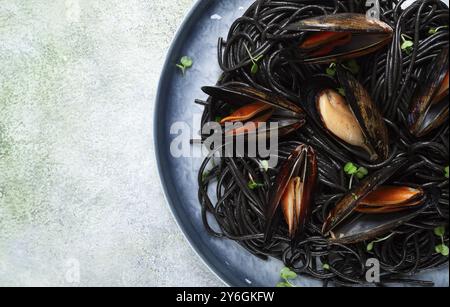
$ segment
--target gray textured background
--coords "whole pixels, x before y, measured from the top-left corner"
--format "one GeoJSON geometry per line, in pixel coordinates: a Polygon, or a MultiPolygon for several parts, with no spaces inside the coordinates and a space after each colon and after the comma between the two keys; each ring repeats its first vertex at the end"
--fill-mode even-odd
{"type": "Polygon", "coordinates": [[[153,153],[152,116],[157,84],[166,53],[177,28],[194,0],[0,0],[0,164],[0,286],[35,286],[218,286],[223,285],[203,264],[190,248],[173,220],[161,190],[153,153]]]}
{"type": "Polygon", "coordinates": [[[161,286],[218,286],[222,284],[203,264],[190,248],[175,224],[161,191],[153,154],[152,113],[157,84],[165,55],[175,32],[194,0],[0,0],[0,285],[30,285],[161,286]],[[75,271],[78,266],[80,270],[79,284],[75,271]]]}

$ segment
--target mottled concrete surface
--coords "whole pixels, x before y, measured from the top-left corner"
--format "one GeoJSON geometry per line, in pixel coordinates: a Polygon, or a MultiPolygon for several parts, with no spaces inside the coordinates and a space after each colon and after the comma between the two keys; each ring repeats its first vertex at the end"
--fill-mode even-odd
{"type": "Polygon", "coordinates": [[[215,286],[222,285],[192,251],[176,225],[164,200],[159,182],[153,153],[152,114],[157,82],[166,52],[177,28],[194,0],[0,0],[0,286],[10,285],[27,286],[40,285],[125,286],[215,286]]]}

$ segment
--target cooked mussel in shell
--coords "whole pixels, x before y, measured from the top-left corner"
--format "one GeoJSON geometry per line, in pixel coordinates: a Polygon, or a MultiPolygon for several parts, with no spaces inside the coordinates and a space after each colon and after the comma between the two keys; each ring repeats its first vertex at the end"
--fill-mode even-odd
{"type": "Polygon", "coordinates": [[[298,129],[304,125],[305,121],[305,115],[302,109],[292,102],[280,96],[264,92],[249,87],[236,85],[234,86],[225,86],[219,87],[215,86],[209,87],[203,87],[202,90],[213,98],[228,104],[236,110],[224,116],[219,123],[227,128],[227,124],[231,124],[242,123],[242,125],[233,125],[224,133],[230,135],[246,135],[258,132],[262,123],[275,122],[278,124],[277,128],[280,136],[286,135],[298,129]]]}
{"type": "Polygon", "coordinates": [[[316,153],[312,147],[302,144],[293,150],[291,154],[281,167],[270,195],[269,206],[267,212],[267,217],[266,240],[269,240],[276,226],[280,207],[287,224],[290,238],[294,240],[302,233],[310,214],[313,199],[313,195],[318,177],[318,169],[316,153]]]}
{"type": "Polygon", "coordinates": [[[445,47],[429,70],[425,72],[427,76],[424,83],[419,85],[411,104],[408,121],[409,129],[412,134],[417,137],[423,137],[442,125],[448,120],[449,110],[449,48],[445,47]]]}
{"type": "Polygon", "coordinates": [[[331,211],[325,221],[322,230],[324,234],[327,234],[351,215],[366,197],[372,192],[382,185],[403,167],[407,163],[407,159],[398,159],[381,170],[378,171],[363,180],[342,198],[331,211]]]}
{"type": "Polygon", "coordinates": [[[342,14],[326,15],[302,20],[295,24],[288,27],[289,31],[300,32],[305,32],[305,37],[298,47],[294,50],[296,57],[294,60],[306,63],[314,64],[327,63],[360,57],[377,51],[385,46],[391,41],[393,34],[393,29],[387,24],[379,20],[373,18],[369,18],[365,15],[350,13],[340,13],[342,14]]]}
{"type": "Polygon", "coordinates": [[[439,197],[435,194],[429,193],[420,206],[418,205],[408,210],[395,211],[375,214],[359,213],[357,212],[342,224],[340,225],[330,232],[330,241],[334,243],[345,244],[352,244],[366,241],[370,241],[380,237],[388,235],[395,229],[407,223],[422,213],[428,208],[437,203],[439,197]]]}
{"type": "Polygon", "coordinates": [[[412,208],[420,205],[424,202],[425,192],[421,187],[387,185],[385,186],[381,186],[373,191],[360,201],[356,209],[357,212],[372,214],[377,213],[388,213],[397,212],[412,208]]]}
{"type": "Polygon", "coordinates": [[[384,183],[397,173],[406,163],[407,159],[399,159],[391,165],[375,173],[364,180],[343,197],[329,214],[323,226],[323,233],[330,236],[333,241],[349,243],[354,243],[370,239],[389,231],[394,228],[406,222],[420,213],[426,203],[432,198],[419,186],[397,185],[384,185],[384,183]]]}
{"type": "Polygon", "coordinates": [[[231,129],[226,133],[230,134],[237,135],[254,132],[257,131],[261,123],[265,123],[273,116],[274,112],[274,108],[267,104],[262,102],[257,102],[242,107],[220,121],[221,126],[227,123],[245,123],[241,126],[236,128],[231,129]]]}
{"type": "Polygon", "coordinates": [[[343,70],[339,70],[337,74],[338,78],[338,83],[328,80],[323,80],[321,86],[315,86],[311,91],[308,99],[309,103],[309,111],[319,124],[326,132],[351,151],[368,160],[373,161],[382,161],[388,158],[389,152],[389,140],[388,131],[381,114],[365,89],[351,74],[343,70]],[[337,90],[341,87],[341,93],[337,90]]]}

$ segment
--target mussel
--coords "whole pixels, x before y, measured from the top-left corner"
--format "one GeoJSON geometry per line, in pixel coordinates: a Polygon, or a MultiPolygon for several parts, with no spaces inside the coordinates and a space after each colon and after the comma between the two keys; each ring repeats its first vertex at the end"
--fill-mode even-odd
{"type": "Polygon", "coordinates": [[[354,154],[367,160],[374,161],[382,161],[387,159],[389,155],[389,137],[387,128],[380,112],[368,93],[360,83],[348,72],[342,69],[338,69],[337,74],[338,83],[330,79],[323,78],[317,81],[317,85],[311,88],[308,97],[308,109],[311,115],[318,124],[322,128],[339,143],[354,154]],[[341,87],[341,93],[337,90],[341,87]]]}
{"type": "Polygon", "coordinates": [[[330,232],[331,236],[330,241],[334,243],[345,244],[352,244],[361,242],[374,240],[379,237],[386,236],[396,228],[410,221],[426,210],[426,209],[439,201],[438,193],[429,193],[420,206],[407,210],[390,213],[370,214],[356,213],[344,223],[334,230],[330,232]]]}
{"type": "Polygon", "coordinates": [[[411,104],[408,120],[409,129],[412,134],[417,137],[421,137],[426,135],[443,124],[448,120],[449,110],[449,50],[448,46],[442,50],[442,51],[430,68],[430,71],[425,72],[427,76],[423,84],[419,85],[411,104]]]}
{"type": "Polygon", "coordinates": [[[323,230],[324,235],[330,235],[332,241],[342,243],[355,243],[371,239],[388,232],[394,228],[410,220],[419,214],[427,207],[426,204],[436,200],[419,186],[383,185],[407,163],[407,159],[399,158],[390,165],[375,173],[364,180],[337,203],[335,207],[329,214],[323,226],[323,230]]]}
{"type": "Polygon", "coordinates": [[[302,20],[295,24],[288,27],[288,30],[298,32],[306,32],[305,37],[298,47],[295,47],[296,60],[306,63],[315,64],[327,63],[360,57],[375,52],[388,44],[391,40],[393,36],[393,29],[387,24],[375,18],[370,18],[365,15],[352,13],[341,13],[310,18],[302,20]]]}
{"type": "Polygon", "coordinates": [[[281,207],[284,218],[288,226],[289,236],[294,241],[303,231],[310,214],[313,196],[318,176],[318,168],[316,154],[313,148],[310,146],[302,144],[293,150],[291,154],[281,167],[279,173],[271,190],[267,216],[266,240],[270,240],[274,229],[276,226],[281,213],[279,209],[281,207]]]}
{"type": "Polygon", "coordinates": [[[371,214],[382,213],[390,213],[402,211],[421,205],[424,201],[425,193],[421,187],[406,186],[390,185],[381,186],[374,190],[361,200],[356,208],[356,212],[371,214]]]}
{"type": "Polygon", "coordinates": [[[271,106],[265,103],[261,102],[256,102],[251,104],[244,106],[233,112],[228,116],[222,119],[220,122],[221,125],[225,125],[227,123],[237,123],[235,122],[245,123],[243,126],[229,130],[226,133],[236,135],[243,134],[247,132],[250,133],[259,129],[260,124],[266,122],[273,116],[274,110],[271,106]]]}
{"type": "Polygon", "coordinates": [[[245,135],[257,132],[261,123],[274,122],[278,123],[278,132],[280,136],[286,135],[302,127],[305,123],[305,115],[303,110],[297,105],[283,97],[270,93],[257,90],[253,88],[241,85],[235,85],[233,86],[209,86],[201,88],[204,92],[214,98],[232,106],[236,110],[224,116],[220,121],[220,124],[224,125],[228,123],[244,123],[239,127],[233,127],[225,132],[227,135],[245,135]]]}

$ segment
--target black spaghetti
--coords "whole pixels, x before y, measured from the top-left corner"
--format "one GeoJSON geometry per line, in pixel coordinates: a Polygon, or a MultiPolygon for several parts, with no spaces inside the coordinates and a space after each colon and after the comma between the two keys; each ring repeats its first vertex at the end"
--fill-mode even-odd
{"type": "MultiPolygon", "coordinates": [[[[263,259],[275,257],[299,274],[323,280],[324,285],[350,286],[366,284],[366,260],[376,258],[381,264],[381,277],[378,286],[395,283],[429,286],[433,283],[413,279],[416,273],[448,265],[449,188],[448,173],[449,155],[448,86],[449,10],[441,0],[422,0],[405,7],[405,0],[381,0],[380,21],[366,17],[365,1],[351,0],[257,0],[231,27],[227,38],[218,40],[218,60],[223,73],[216,86],[205,88],[210,97],[206,102],[197,101],[205,106],[202,123],[235,121],[254,122],[276,121],[281,124],[277,167],[269,168],[258,157],[242,156],[217,158],[210,156],[203,163],[198,174],[199,196],[205,228],[211,235],[236,241],[254,255],[263,259]]],[[[239,134],[241,130],[232,130],[231,134],[239,134]]]]}

